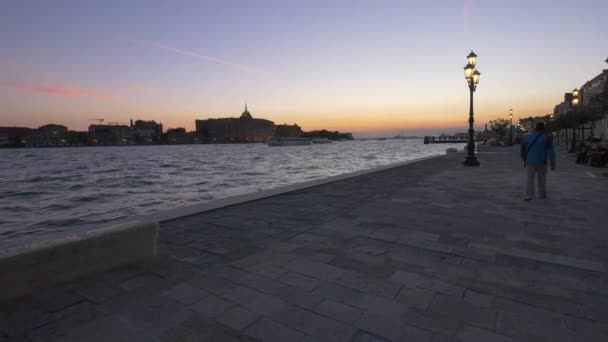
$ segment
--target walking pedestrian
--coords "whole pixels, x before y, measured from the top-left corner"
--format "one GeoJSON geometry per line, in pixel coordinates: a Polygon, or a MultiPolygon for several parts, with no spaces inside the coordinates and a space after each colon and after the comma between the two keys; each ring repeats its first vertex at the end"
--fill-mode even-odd
{"type": "Polygon", "coordinates": [[[533,133],[529,134],[524,140],[521,146],[521,156],[524,168],[527,168],[526,196],[523,200],[530,201],[535,195],[535,178],[538,178],[538,198],[547,198],[546,183],[547,166],[549,162],[552,171],[555,170],[556,163],[552,137],[544,133],[545,127],[544,122],[538,122],[533,133]]]}

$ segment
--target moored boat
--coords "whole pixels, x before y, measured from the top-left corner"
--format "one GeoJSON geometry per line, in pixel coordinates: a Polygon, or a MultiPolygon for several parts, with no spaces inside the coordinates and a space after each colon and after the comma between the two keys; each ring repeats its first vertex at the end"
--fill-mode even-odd
{"type": "Polygon", "coordinates": [[[293,146],[310,145],[312,144],[312,140],[308,138],[288,138],[274,137],[276,138],[272,138],[267,141],[268,146],[293,146]]]}
{"type": "Polygon", "coordinates": [[[332,141],[327,138],[313,138],[312,141],[313,144],[321,144],[332,143],[332,141]]]}

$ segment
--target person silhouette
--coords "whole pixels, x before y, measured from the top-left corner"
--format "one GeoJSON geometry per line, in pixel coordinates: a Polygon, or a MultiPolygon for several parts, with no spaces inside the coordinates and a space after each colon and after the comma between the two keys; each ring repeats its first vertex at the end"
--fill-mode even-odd
{"type": "Polygon", "coordinates": [[[533,133],[529,134],[524,140],[521,146],[521,156],[524,168],[527,168],[526,194],[525,201],[530,201],[535,195],[535,178],[538,178],[538,198],[547,198],[546,184],[547,164],[549,162],[553,172],[556,166],[555,153],[553,146],[553,141],[552,137],[545,134],[545,126],[543,122],[537,122],[533,133]]]}

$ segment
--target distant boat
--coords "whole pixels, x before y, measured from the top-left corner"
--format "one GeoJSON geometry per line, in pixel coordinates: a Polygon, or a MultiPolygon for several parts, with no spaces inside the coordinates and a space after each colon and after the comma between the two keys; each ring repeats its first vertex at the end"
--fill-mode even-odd
{"type": "Polygon", "coordinates": [[[292,146],[311,145],[312,143],[312,139],[306,138],[288,138],[274,137],[276,138],[272,138],[267,141],[268,146],[292,146]]]}
{"type": "Polygon", "coordinates": [[[312,141],[313,144],[323,144],[332,143],[332,141],[327,138],[313,138],[312,141]]]}

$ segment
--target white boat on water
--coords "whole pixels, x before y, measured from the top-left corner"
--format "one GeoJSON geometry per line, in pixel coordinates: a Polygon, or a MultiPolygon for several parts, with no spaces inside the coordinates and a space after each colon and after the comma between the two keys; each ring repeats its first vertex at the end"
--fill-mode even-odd
{"type": "Polygon", "coordinates": [[[288,138],[274,137],[276,138],[272,138],[267,141],[268,146],[291,146],[306,145],[310,145],[312,144],[312,140],[308,138],[288,138]]]}
{"type": "Polygon", "coordinates": [[[313,144],[321,144],[332,143],[332,141],[327,138],[313,138],[312,141],[313,144]]]}

